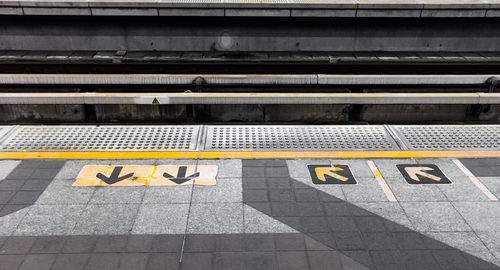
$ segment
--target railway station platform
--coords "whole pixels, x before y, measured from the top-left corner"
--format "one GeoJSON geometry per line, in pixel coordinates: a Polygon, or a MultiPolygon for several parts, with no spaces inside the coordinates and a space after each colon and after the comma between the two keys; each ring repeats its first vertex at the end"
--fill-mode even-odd
{"type": "Polygon", "coordinates": [[[500,203],[500,125],[413,126],[409,125],[323,126],[232,126],[226,125],[80,126],[0,126],[0,269],[65,269],[252,269],[500,269],[500,203]]]}

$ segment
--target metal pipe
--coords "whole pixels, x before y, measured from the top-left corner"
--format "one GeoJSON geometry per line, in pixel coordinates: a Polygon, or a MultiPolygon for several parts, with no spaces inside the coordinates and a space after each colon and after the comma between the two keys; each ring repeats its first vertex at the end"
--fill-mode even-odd
{"type": "Polygon", "coordinates": [[[263,75],[255,74],[0,74],[0,85],[193,85],[197,82],[201,81],[208,85],[484,85],[489,83],[492,78],[500,77],[500,75],[342,75],[308,74],[299,75],[287,74],[267,74],[263,75]]]}
{"type": "Polygon", "coordinates": [[[0,104],[500,104],[500,93],[0,93],[0,104]]]}

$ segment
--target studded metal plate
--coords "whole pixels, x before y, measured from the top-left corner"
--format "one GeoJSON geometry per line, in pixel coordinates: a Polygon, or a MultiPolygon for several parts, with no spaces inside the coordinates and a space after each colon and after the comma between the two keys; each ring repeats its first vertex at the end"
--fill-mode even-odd
{"type": "Polygon", "coordinates": [[[409,149],[418,150],[496,150],[500,149],[500,125],[431,125],[421,126],[399,125],[392,127],[396,132],[398,136],[405,144],[409,149]]]}
{"type": "Polygon", "coordinates": [[[337,126],[208,126],[207,137],[205,147],[206,150],[226,150],[230,151],[243,150],[396,150],[398,148],[395,142],[386,131],[383,126],[342,126],[337,126]]]}
{"type": "Polygon", "coordinates": [[[0,150],[3,151],[160,151],[183,150],[195,150],[196,148],[199,130],[199,126],[23,126],[17,128],[0,143],[0,150]]]}

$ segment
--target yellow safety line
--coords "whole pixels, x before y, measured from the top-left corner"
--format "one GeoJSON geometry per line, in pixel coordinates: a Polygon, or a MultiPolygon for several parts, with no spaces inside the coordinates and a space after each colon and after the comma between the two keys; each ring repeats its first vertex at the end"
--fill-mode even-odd
{"type": "Polygon", "coordinates": [[[364,158],[368,159],[373,158],[483,158],[500,157],[500,151],[261,151],[220,151],[216,152],[212,151],[185,151],[181,152],[0,152],[0,159],[229,159],[233,158],[242,159],[281,159],[304,158],[325,158],[348,159],[364,158]]]}

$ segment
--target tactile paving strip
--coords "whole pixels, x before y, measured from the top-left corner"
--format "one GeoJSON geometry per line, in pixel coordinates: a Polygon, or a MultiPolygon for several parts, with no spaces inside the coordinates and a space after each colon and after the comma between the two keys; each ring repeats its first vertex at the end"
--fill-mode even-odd
{"type": "Polygon", "coordinates": [[[183,150],[195,150],[197,142],[200,126],[23,126],[18,128],[3,140],[0,145],[0,150],[5,151],[160,151],[183,150]]]}
{"type": "Polygon", "coordinates": [[[396,143],[382,126],[356,126],[341,125],[337,126],[209,126],[208,129],[205,150],[226,150],[230,151],[241,150],[341,150],[395,150],[399,149],[396,143]]]}
{"type": "Polygon", "coordinates": [[[398,136],[406,145],[409,149],[416,150],[496,150],[500,149],[500,125],[430,125],[422,126],[400,125],[398,126],[392,126],[398,136]]]}

